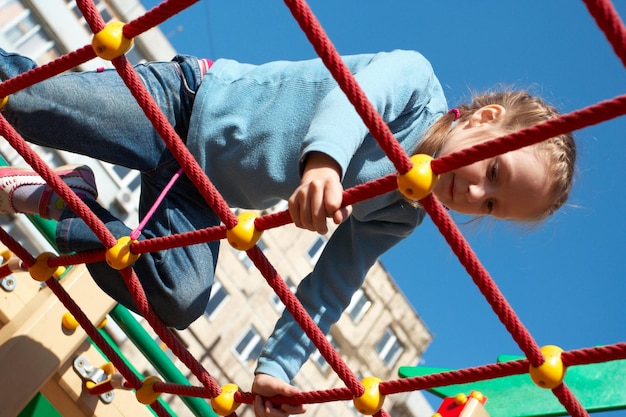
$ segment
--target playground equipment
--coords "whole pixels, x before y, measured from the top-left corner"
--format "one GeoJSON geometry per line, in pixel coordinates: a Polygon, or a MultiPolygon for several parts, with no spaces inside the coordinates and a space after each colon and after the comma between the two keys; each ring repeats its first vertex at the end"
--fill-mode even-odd
{"type": "MultiPolygon", "coordinates": [[[[74,211],[83,215],[106,249],[96,253],[59,256],[49,254],[31,255],[5,232],[0,232],[0,239],[20,261],[7,261],[3,270],[7,273],[29,274],[35,281],[18,305],[1,313],[6,316],[0,340],[4,342],[0,354],[4,367],[0,370],[16,376],[15,384],[6,394],[6,404],[20,408],[24,396],[32,397],[38,390],[59,400],[55,407],[67,407],[67,415],[80,415],[75,400],[84,395],[98,396],[113,390],[121,398],[134,389],[134,404],[147,404],[158,415],[169,415],[167,407],[159,401],[159,394],[166,393],[210,399],[214,409],[222,415],[235,415],[238,405],[252,402],[254,396],[228,384],[221,387],[170,333],[153,312],[132,268],[133,260],[142,253],[170,245],[228,238],[237,249],[244,250],[344,383],[346,388],[302,393],[290,399],[275,399],[305,403],[340,400],[353,400],[356,408],[370,415],[384,416],[384,397],[401,392],[476,381],[496,377],[529,373],[539,387],[551,390],[566,412],[574,416],[584,416],[588,413],[564,381],[567,368],[577,365],[626,359],[626,343],[568,352],[552,347],[540,348],[519,320],[446,212],[431,193],[432,177],[488,157],[537,143],[548,138],[626,114],[626,96],[620,96],[464,151],[424,162],[408,158],[371,106],[304,1],[288,0],[287,5],[320,56],[396,168],[397,173],[344,192],[344,204],[348,205],[398,188],[409,196],[417,197],[527,358],[480,368],[409,377],[392,381],[358,380],[292,295],[289,289],[256,245],[257,238],[264,230],[290,223],[289,213],[284,212],[253,218],[247,215],[235,217],[189,154],[171,126],[165,123],[155,103],[145,95],[141,83],[123,55],[134,37],[195,2],[169,0],[132,22],[105,26],[91,1],[78,0],[77,4],[95,35],[94,43],[0,85],[0,107],[17,91],[43,79],[60,73],[96,56],[110,59],[180,164],[222,220],[223,226],[187,235],[173,243],[159,238],[136,243],[130,236],[116,241],[74,193],[59,180],[4,119],[0,117],[0,132],[33,168],[42,175],[74,211]],[[100,322],[112,304],[94,305],[94,297],[83,298],[94,291],[77,266],[59,281],[55,275],[59,267],[104,260],[120,271],[137,302],[139,309],[158,335],[200,381],[201,386],[192,386],[137,376],[93,324],[100,322]],[[113,365],[102,364],[84,348],[76,322],[113,365]],[[10,366],[20,362],[44,371],[35,375],[17,376],[21,368],[10,366]],[[66,384],[74,387],[73,395],[61,394],[57,388],[66,384]],[[71,357],[76,350],[84,350],[78,363],[71,357]],[[74,371],[64,379],[71,364],[83,378],[74,371]],[[106,375],[96,381],[89,378],[96,373],[106,375]],[[47,287],[41,291],[39,282],[44,282],[47,287]],[[11,395],[14,390],[24,395],[11,395]],[[73,318],[64,315],[66,309],[73,318]]],[[[586,5],[622,60],[626,63],[626,30],[608,0],[588,1],[586,5]]],[[[141,415],[139,411],[130,413],[125,401],[119,415],[141,415]]],[[[483,401],[472,397],[466,402],[480,409],[483,401]]]]}

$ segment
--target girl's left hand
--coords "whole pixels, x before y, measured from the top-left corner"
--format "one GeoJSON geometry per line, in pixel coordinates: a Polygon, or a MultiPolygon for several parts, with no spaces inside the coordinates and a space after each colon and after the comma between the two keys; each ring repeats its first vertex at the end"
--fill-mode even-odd
{"type": "Polygon", "coordinates": [[[343,187],[340,180],[342,171],[336,161],[326,154],[313,151],[307,158],[300,185],[288,200],[290,215],[296,226],[323,234],[328,233],[327,218],[332,217],[335,224],[339,224],[347,219],[350,215],[352,210],[351,206],[341,208],[343,193],[343,187]]]}

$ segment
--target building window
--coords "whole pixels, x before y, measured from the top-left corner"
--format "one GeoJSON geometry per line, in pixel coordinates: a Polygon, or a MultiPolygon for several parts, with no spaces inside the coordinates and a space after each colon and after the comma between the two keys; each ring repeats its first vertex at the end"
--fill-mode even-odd
{"type": "Polygon", "coordinates": [[[46,62],[59,56],[60,54],[50,36],[45,33],[43,28],[29,10],[19,0],[0,0],[0,36],[4,37],[10,44],[5,46],[33,59],[39,63],[46,62]]]}
{"type": "Polygon", "coordinates": [[[358,323],[368,310],[372,303],[368,296],[367,296],[363,290],[359,288],[355,293],[352,298],[350,303],[345,312],[350,315],[354,323],[358,323]]]}
{"type": "MultiPolygon", "coordinates": [[[[278,312],[282,312],[283,311],[285,307],[284,305],[278,296],[278,295],[274,294],[273,293],[271,302],[274,307],[278,312]]],[[[285,278],[285,282],[293,294],[296,290],[296,286],[293,282],[290,277],[285,278]]]]}
{"type": "MultiPolygon", "coordinates": [[[[105,1],[101,0],[93,0],[94,5],[96,9],[101,15],[104,22],[107,23],[116,18],[115,14],[109,8],[105,1]]],[[[92,32],[84,17],[82,13],[78,7],[75,0],[66,0],[67,6],[73,13],[75,16],[90,34],[92,32]]]]}
{"type": "Polygon", "coordinates": [[[101,165],[107,172],[112,182],[110,191],[114,196],[113,202],[115,203],[116,208],[120,210],[123,215],[136,217],[138,209],[138,201],[140,192],[141,178],[139,171],[128,169],[128,168],[103,162],[101,165]]]}
{"type": "Polygon", "coordinates": [[[308,248],[307,254],[310,263],[314,265],[316,263],[320,256],[328,240],[325,236],[318,236],[314,243],[308,248]]]}
{"type": "MultiPolygon", "coordinates": [[[[321,372],[325,372],[329,368],[329,364],[319,350],[315,350],[311,355],[311,359],[316,365],[320,370],[321,372]]],[[[326,338],[336,351],[339,351],[339,347],[330,333],[326,338]]]]}
{"type": "Polygon", "coordinates": [[[208,319],[213,319],[216,314],[225,303],[228,297],[228,293],[217,279],[213,285],[211,291],[211,295],[208,303],[205,309],[205,314],[210,318],[208,319]]]}
{"type": "Polygon", "coordinates": [[[264,342],[259,333],[254,326],[250,326],[243,336],[235,345],[234,349],[237,357],[243,362],[248,364],[248,366],[252,367],[254,363],[259,356],[264,342]]]}
{"type": "MultiPolygon", "coordinates": [[[[234,249],[232,249],[236,251],[236,255],[237,257],[247,269],[251,269],[254,265],[252,261],[248,256],[246,252],[247,251],[241,251],[234,249]]],[[[267,248],[263,240],[258,240],[257,245],[262,252],[264,252],[267,248]]]]}
{"type": "Polygon", "coordinates": [[[392,368],[404,349],[402,345],[399,341],[396,335],[391,328],[388,327],[376,346],[376,351],[379,357],[385,364],[388,368],[392,368]]]}

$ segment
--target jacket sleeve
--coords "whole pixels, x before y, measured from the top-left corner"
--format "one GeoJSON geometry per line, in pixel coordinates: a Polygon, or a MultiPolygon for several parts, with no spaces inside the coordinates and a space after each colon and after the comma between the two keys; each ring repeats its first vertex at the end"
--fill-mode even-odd
{"type": "MultiPolygon", "coordinates": [[[[381,254],[388,250],[409,234],[422,221],[424,212],[401,200],[393,204],[359,219],[358,213],[340,225],[331,236],[312,272],[299,285],[296,295],[300,301],[324,334],[328,333],[332,324],[336,323],[350,302],[353,294],[363,283],[365,275],[381,254]]],[[[269,374],[288,382],[292,380],[309,356],[316,348],[289,313],[285,311],[277,323],[260,356],[256,372],[269,374]]]]}

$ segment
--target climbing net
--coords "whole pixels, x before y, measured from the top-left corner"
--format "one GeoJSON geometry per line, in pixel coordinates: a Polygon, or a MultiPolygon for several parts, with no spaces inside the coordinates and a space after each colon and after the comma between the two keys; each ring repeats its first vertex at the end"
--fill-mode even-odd
{"type": "MultiPolygon", "coordinates": [[[[587,416],[587,412],[563,381],[566,367],[626,358],[626,343],[562,352],[539,347],[521,322],[446,211],[429,191],[419,196],[419,201],[508,331],[525,355],[525,359],[424,376],[372,383],[358,380],[322,333],[256,244],[258,236],[265,230],[292,222],[287,211],[260,216],[235,216],[201,169],[147,92],[124,55],[132,39],[198,1],[196,0],[167,0],[131,22],[106,25],[91,0],[77,0],[77,5],[95,35],[93,43],[0,84],[0,108],[11,94],[47,78],[61,73],[98,56],[109,59],[184,171],[222,221],[221,225],[176,236],[160,237],[138,242],[131,236],[116,240],[96,216],[28,145],[4,118],[0,116],[0,133],[86,223],[103,243],[104,250],[60,256],[47,253],[34,257],[5,231],[0,229],[0,239],[19,259],[19,267],[28,270],[33,278],[46,283],[124,378],[123,388],[136,390],[138,400],[149,405],[161,417],[170,413],[156,400],[161,393],[208,398],[217,413],[223,416],[236,416],[236,407],[242,403],[251,404],[254,396],[228,384],[221,387],[159,319],[150,305],[132,266],[133,261],[142,253],[224,239],[247,254],[292,315],[345,384],[344,388],[299,393],[293,397],[273,399],[275,403],[307,404],[352,399],[357,409],[367,415],[388,416],[382,406],[384,396],[409,391],[472,382],[504,376],[528,373],[544,388],[549,388],[571,416],[587,416]],[[55,278],[58,267],[101,261],[105,259],[117,268],[134,298],[139,311],[170,349],[198,379],[200,387],[163,382],[155,376],[142,379],[135,375],[55,278]]],[[[398,172],[344,191],[343,204],[348,205],[400,188],[419,189],[419,185],[413,182],[418,162],[407,156],[343,63],[338,53],[304,0],[284,0],[287,6],[320,57],[395,167],[398,172]]],[[[626,113],[626,94],[561,116],[557,118],[447,156],[427,161],[431,175],[438,175],[481,160],[537,143],[558,135],[610,120],[626,113]]],[[[584,0],[589,11],[621,60],[626,66],[626,30],[609,0],[584,0]]],[[[88,389],[94,395],[114,389],[115,384],[111,380],[88,389]]],[[[0,267],[0,277],[6,277],[16,269],[15,262],[8,262],[0,267]]]]}

